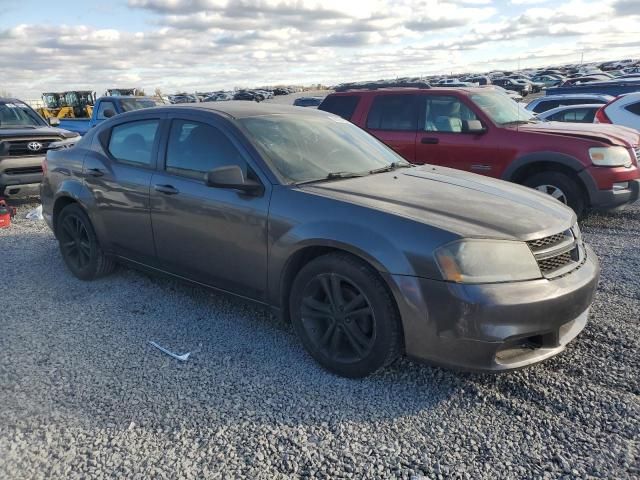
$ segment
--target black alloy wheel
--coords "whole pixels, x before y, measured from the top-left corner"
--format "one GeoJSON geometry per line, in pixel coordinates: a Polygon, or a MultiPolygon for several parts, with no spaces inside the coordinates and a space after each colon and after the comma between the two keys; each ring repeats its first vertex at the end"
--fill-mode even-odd
{"type": "Polygon", "coordinates": [[[56,228],[56,236],[59,242],[60,250],[65,263],[69,270],[78,278],[84,280],[92,280],[108,274],[115,268],[115,261],[104,253],[99,243],[94,229],[88,216],[79,204],[72,203],[63,208],[55,220],[56,228]]]}
{"type": "Polygon", "coordinates": [[[81,270],[87,267],[91,260],[92,249],[91,242],[87,229],[82,220],[76,215],[70,214],[65,217],[59,228],[59,239],[61,248],[66,261],[75,270],[81,270]]]}
{"type": "Polygon", "coordinates": [[[371,351],[376,338],[375,317],[373,310],[367,298],[359,288],[346,278],[334,273],[324,273],[316,276],[306,285],[303,295],[301,317],[304,328],[315,347],[331,358],[338,362],[351,363],[361,361],[369,355],[371,351]]]}
{"type": "Polygon", "coordinates": [[[402,329],[399,312],[394,298],[378,272],[362,260],[345,252],[336,252],[323,255],[312,260],[301,269],[294,280],[289,295],[289,312],[294,329],[306,349],[315,360],[328,370],[339,375],[352,378],[364,377],[391,363],[400,355],[402,348],[402,329]]]}

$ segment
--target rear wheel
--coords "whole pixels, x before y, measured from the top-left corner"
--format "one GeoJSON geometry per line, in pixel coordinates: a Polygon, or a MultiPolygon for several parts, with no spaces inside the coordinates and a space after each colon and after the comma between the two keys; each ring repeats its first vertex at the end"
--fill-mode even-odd
{"type": "Polygon", "coordinates": [[[524,185],[530,187],[547,194],[559,201],[572,208],[579,218],[583,215],[586,207],[583,193],[580,187],[574,179],[564,173],[552,171],[538,173],[525,180],[524,185]]]}
{"type": "Polygon", "coordinates": [[[57,223],[56,231],[62,256],[67,267],[78,278],[84,280],[92,280],[111,273],[115,266],[114,261],[105,255],[100,246],[90,220],[82,208],[76,204],[70,204],[61,211],[57,223]]]}
{"type": "Polygon", "coordinates": [[[400,320],[393,298],[376,272],[363,262],[347,254],[329,254],[317,258],[302,268],[295,280],[290,295],[290,309],[293,326],[306,349],[323,367],[336,374],[353,378],[366,376],[389,364],[398,357],[401,347],[400,320]]]}

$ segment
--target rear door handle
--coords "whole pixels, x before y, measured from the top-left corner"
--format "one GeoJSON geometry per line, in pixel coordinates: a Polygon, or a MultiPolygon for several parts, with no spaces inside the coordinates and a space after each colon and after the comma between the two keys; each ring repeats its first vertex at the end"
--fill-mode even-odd
{"type": "Polygon", "coordinates": [[[421,143],[424,144],[437,144],[439,143],[439,139],[438,138],[430,137],[424,137],[421,139],[421,143]]]}
{"type": "Polygon", "coordinates": [[[179,193],[179,190],[174,187],[171,185],[154,185],[154,189],[159,192],[169,195],[174,195],[179,193]]]}
{"type": "Polygon", "coordinates": [[[104,175],[104,173],[101,169],[97,168],[89,168],[87,171],[87,173],[91,176],[96,177],[100,177],[104,175]]]}

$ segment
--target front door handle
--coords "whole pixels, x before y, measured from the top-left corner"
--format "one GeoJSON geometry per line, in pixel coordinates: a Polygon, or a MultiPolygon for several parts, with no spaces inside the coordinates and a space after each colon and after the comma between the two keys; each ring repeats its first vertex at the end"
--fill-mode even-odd
{"type": "Polygon", "coordinates": [[[159,192],[169,195],[174,195],[179,193],[179,190],[174,187],[171,185],[154,185],[154,189],[159,192]]]}
{"type": "Polygon", "coordinates": [[[100,177],[104,175],[104,173],[101,169],[97,168],[89,168],[87,171],[88,175],[95,177],[100,177]]]}
{"type": "Polygon", "coordinates": [[[421,143],[424,144],[437,144],[439,143],[439,139],[438,138],[430,137],[424,137],[421,139],[421,143]]]}

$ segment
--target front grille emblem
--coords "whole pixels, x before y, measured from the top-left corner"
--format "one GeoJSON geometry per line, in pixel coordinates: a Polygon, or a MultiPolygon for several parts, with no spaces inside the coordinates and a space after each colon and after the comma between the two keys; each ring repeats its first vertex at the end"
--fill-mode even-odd
{"type": "Polygon", "coordinates": [[[36,152],[41,150],[43,146],[41,143],[37,142],[33,141],[35,142],[29,142],[27,146],[28,150],[33,151],[31,152],[36,152]]]}

